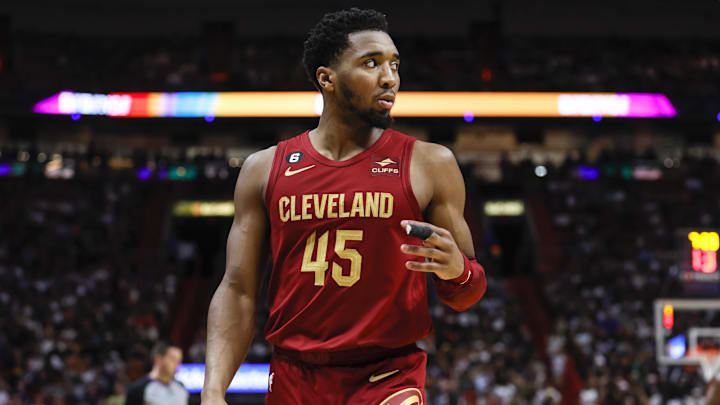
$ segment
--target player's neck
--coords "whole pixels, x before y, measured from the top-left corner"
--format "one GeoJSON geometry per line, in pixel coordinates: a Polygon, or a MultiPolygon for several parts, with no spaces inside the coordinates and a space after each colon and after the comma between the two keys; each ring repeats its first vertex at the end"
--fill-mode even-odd
{"type": "Polygon", "coordinates": [[[346,160],[368,148],[378,140],[384,131],[382,128],[369,126],[361,120],[355,117],[343,117],[337,114],[323,114],[320,118],[318,126],[310,132],[310,140],[313,146],[318,152],[332,160],[346,160]]]}
{"type": "Polygon", "coordinates": [[[153,380],[158,381],[166,385],[170,383],[170,379],[166,376],[163,376],[159,369],[155,366],[151,371],[149,375],[149,377],[153,380]]]}

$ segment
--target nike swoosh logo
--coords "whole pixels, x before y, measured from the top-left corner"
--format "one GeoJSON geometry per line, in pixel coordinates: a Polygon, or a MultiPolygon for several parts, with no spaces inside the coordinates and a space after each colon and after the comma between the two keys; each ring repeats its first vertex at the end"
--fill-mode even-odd
{"type": "Polygon", "coordinates": [[[391,375],[392,375],[399,372],[399,370],[395,370],[389,372],[377,375],[373,375],[369,377],[369,382],[375,382],[390,376],[391,375]]]}
{"type": "Polygon", "coordinates": [[[306,167],[295,170],[291,170],[291,169],[289,166],[286,170],[284,174],[286,175],[284,176],[291,176],[315,167],[315,165],[309,165],[311,166],[306,166],[306,167]]]}

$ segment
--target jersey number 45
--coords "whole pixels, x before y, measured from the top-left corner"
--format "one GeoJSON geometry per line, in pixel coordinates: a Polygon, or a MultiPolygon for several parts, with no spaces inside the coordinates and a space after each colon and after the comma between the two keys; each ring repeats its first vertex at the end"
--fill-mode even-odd
{"type": "MultiPolygon", "coordinates": [[[[349,275],[344,275],[342,268],[339,264],[332,262],[332,277],[339,286],[350,287],[360,279],[361,273],[362,255],[355,249],[345,248],[346,241],[362,241],[363,235],[363,230],[337,230],[335,233],[335,246],[334,250],[337,256],[341,258],[350,260],[350,271],[349,275]]],[[[314,283],[315,286],[323,286],[325,283],[325,273],[329,267],[329,263],[326,259],[327,255],[328,236],[330,231],[325,231],[317,240],[317,250],[316,259],[312,261],[312,255],[315,249],[316,239],[316,231],[307,237],[301,269],[301,272],[315,272],[314,283]]]]}

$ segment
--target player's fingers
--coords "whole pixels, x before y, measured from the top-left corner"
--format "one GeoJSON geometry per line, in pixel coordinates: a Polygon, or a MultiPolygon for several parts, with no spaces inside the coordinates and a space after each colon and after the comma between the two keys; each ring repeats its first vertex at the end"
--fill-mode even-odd
{"type": "Polygon", "coordinates": [[[412,220],[402,220],[400,224],[404,228],[409,224],[424,226],[428,227],[435,233],[441,236],[446,236],[450,235],[449,231],[443,228],[434,225],[430,223],[412,220]]]}
{"type": "Polygon", "coordinates": [[[401,251],[405,253],[429,258],[436,260],[445,260],[445,253],[433,247],[427,247],[415,245],[411,245],[403,244],[401,247],[401,251]]]}
{"type": "Polygon", "coordinates": [[[443,265],[439,263],[435,262],[423,262],[407,261],[405,264],[407,269],[415,271],[424,272],[436,272],[441,269],[443,265]]]}
{"type": "Polygon", "coordinates": [[[439,248],[445,250],[449,248],[451,241],[447,238],[441,235],[434,231],[428,238],[423,241],[428,244],[439,248]]]}
{"type": "Polygon", "coordinates": [[[444,252],[449,252],[453,249],[455,245],[454,241],[451,236],[449,238],[441,235],[433,231],[427,238],[423,240],[423,245],[427,247],[435,247],[439,249],[444,252]]]}
{"type": "Polygon", "coordinates": [[[423,239],[424,245],[437,247],[444,251],[448,252],[454,248],[455,244],[453,237],[448,231],[428,223],[416,221],[405,220],[401,221],[401,225],[405,225],[406,231],[409,235],[423,239]],[[414,231],[416,230],[423,229],[429,232],[429,236],[418,236],[422,233],[414,231]]]}

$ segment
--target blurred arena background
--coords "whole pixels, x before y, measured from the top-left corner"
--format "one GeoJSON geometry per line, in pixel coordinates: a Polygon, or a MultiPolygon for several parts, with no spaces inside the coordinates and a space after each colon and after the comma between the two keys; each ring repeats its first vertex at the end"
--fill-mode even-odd
{"type": "MultiPolygon", "coordinates": [[[[223,92],[312,91],[300,64],[303,35],[325,12],[355,5],[384,11],[402,58],[400,108],[404,92],[515,92],[503,105],[485,98],[450,117],[435,113],[396,117],[395,129],[453,148],[461,165],[468,188],[466,212],[480,261],[487,268],[489,288],[484,299],[465,313],[456,313],[430,296],[435,330],[421,345],[429,354],[427,391],[429,404],[702,404],[706,385],[695,355],[719,348],[717,241],[720,222],[720,3],[713,1],[646,0],[589,2],[516,0],[341,2],[271,0],[260,2],[166,0],[111,2],[72,0],[61,2],[4,0],[0,5],[0,405],[41,404],[53,405],[117,404],[130,381],[148,371],[149,349],[158,337],[180,342],[188,365],[204,363],[205,321],[210,298],[224,271],[224,244],[231,221],[233,184],[245,156],[314,126],[316,117],[293,115],[272,104],[257,104],[277,117],[243,116],[231,99],[225,114],[207,100],[231,96],[223,92]],[[554,114],[517,113],[531,93],[552,92],[554,114]]],[[[261,366],[244,374],[248,392],[229,395],[230,403],[261,403],[265,380],[261,366]]],[[[248,363],[267,364],[271,349],[261,336],[266,312],[262,309],[248,363]]],[[[202,379],[202,368],[183,368],[187,384],[202,379]]],[[[421,102],[432,109],[444,103],[431,95],[421,102]]]]}

